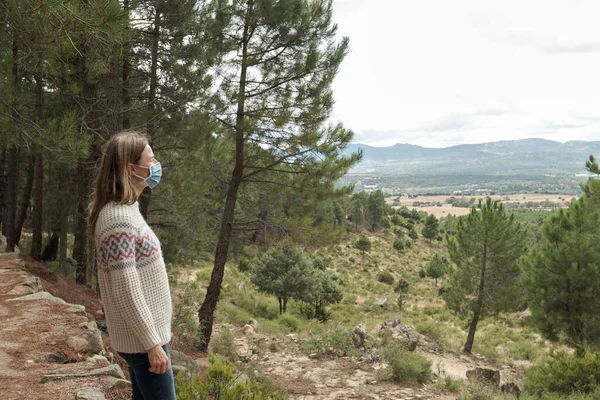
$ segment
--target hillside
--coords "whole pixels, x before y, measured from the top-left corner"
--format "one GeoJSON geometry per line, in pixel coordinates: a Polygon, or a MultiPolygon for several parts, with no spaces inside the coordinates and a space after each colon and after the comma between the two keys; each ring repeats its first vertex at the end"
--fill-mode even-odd
{"type": "Polygon", "coordinates": [[[600,141],[591,142],[573,141],[563,143],[541,139],[523,139],[525,140],[502,141],[490,143],[458,145],[445,148],[428,148],[407,144],[399,144],[389,147],[375,147],[359,144],[351,144],[344,150],[348,153],[363,150],[363,158],[340,183],[345,184],[355,184],[357,190],[367,189],[374,186],[389,193],[450,193],[475,187],[499,193],[530,193],[535,191],[553,193],[578,194],[580,184],[585,181],[586,171],[584,165],[590,154],[600,154],[600,141]]]}

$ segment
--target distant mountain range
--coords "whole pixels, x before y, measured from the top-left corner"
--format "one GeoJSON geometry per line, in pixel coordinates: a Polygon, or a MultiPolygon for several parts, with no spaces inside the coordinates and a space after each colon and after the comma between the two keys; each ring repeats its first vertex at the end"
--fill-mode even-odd
{"type": "Polygon", "coordinates": [[[355,152],[359,149],[363,149],[363,162],[377,163],[424,161],[448,162],[516,158],[521,161],[525,158],[533,160],[539,159],[546,166],[554,161],[558,164],[577,162],[582,166],[591,153],[600,157],[600,141],[589,142],[585,141],[570,141],[565,143],[549,140],[532,138],[520,140],[510,140],[478,144],[465,144],[442,148],[429,148],[407,144],[398,144],[388,147],[376,147],[360,144],[351,144],[347,147],[346,152],[355,152]]]}

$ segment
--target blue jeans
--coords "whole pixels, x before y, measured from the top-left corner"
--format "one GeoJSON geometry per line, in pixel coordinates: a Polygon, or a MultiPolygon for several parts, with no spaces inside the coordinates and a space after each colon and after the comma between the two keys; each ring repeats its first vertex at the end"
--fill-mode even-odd
{"type": "Polygon", "coordinates": [[[161,346],[169,358],[169,369],[163,374],[156,374],[149,371],[150,365],[147,353],[118,353],[128,364],[129,371],[132,387],[132,400],[176,400],[173,374],[170,354],[167,345],[161,346]]]}

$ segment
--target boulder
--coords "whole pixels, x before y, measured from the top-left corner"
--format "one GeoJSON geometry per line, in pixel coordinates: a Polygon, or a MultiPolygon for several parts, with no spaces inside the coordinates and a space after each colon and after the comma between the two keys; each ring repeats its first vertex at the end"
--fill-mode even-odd
{"type": "Polygon", "coordinates": [[[78,400],[106,400],[106,398],[103,392],[98,389],[92,388],[86,388],[77,392],[75,399],[78,400]]]}
{"type": "Polygon", "coordinates": [[[30,295],[39,292],[43,290],[42,283],[39,277],[34,277],[32,276],[24,282],[18,285],[8,292],[7,295],[14,295],[21,296],[30,295]]]}
{"type": "Polygon", "coordinates": [[[499,370],[495,370],[486,368],[479,368],[479,367],[472,370],[468,370],[466,373],[467,379],[472,382],[478,382],[491,385],[495,387],[499,387],[500,383],[500,374],[499,370]]]}
{"type": "Polygon", "coordinates": [[[502,392],[506,394],[512,395],[518,398],[519,398],[521,391],[517,384],[513,382],[507,382],[503,384],[502,383],[501,388],[502,392]]]}
{"type": "Polygon", "coordinates": [[[388,308],[388,302],[387,298],[383,298],[383,299],[378,300],[374,303],[377,305],[381,307],[382,308],[388,308]]]}
{"type": "Polygon", "coordinates": [[[255,333],[259,332],[258,331],[258,324],[257,320],[253,319],[250,319],[247,323],[247,325],[251,326],[255,333]]]}
{"type": "Polygon", "coordinates": [[[83,323],[79,326],[85,330],[82,334],[68,338],[66,342],[69,347],[80,353],[100,354],[104,351],[104,347],[100,331],[94,321],[89,321],[91,322],[83,323]]]}
{"type": "Polygon", "coordinates": [[[247,324],[242,328],[242,333],[245,335],[249,335],[255,333],[255,332],[252,326],[247,324]]]}
{"type": "Polygon", "coordinates": [[[524,320],[528,320],[532,317],[532,313],[528,308],[520,313],[520,319],[524,320]]]}
{"type": "Polygon", "coordinates": [[[193,373],[199,372],[199,368],[197,362],[193,358],[182,352],[174,349],[169,349],[170,353],[171,361],[173,368],[180,367],[185,368],[189,370],[193,373]]]}
{"type": "Polygon", "coordinates": [[[243,282],[238,282],[236,286],[239,291],[245,292],[245,283],[243,282]]]}
{"type": "Polygon", "coordinates": [[[366,326],[365,324],[359,324],[351,331],[351,335],[353,343],[356,348],[361,348],[364,344],[365,341],[367,337],[366,326]]]}
{"type": "Polygon", "coordinates": [[[61,304],[67,304],[63,299],[56,297],[45,291],[42,291],[37,293],[6,300],[9,301],[25,301],[46,300],[61,304]]]}

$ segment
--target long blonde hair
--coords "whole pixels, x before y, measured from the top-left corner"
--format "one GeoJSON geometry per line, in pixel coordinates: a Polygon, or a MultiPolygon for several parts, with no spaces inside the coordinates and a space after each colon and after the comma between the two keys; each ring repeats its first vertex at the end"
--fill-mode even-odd
{"type": "Polygon", "coordinates": [[[138,196],[128,173],[128,163],[138,164],[148,141],[146,137],[136,131],[123,131],[112,136],[103,146],[101,163],[94,184],[94,189],[91,198],[88,221],[91,237],[94,238],[96,225],[100,211],[108,202],[115,202],[119,204],[132,204],[136,201],[138,196]]]}

